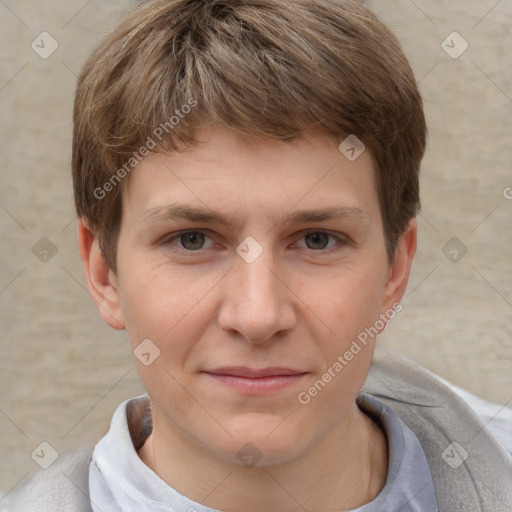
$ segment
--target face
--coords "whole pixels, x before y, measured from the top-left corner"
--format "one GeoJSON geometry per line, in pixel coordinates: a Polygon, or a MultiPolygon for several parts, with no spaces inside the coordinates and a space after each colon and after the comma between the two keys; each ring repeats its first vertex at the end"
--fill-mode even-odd
{"type": "Polygon", "coordinates": [[[268,465],[293,459],[310,450],[348,418],[371,363],[375,338],[353,344],[367,328],[383,330],[383,318],[400,298],[406,283],[412,250],[398,248],[394,265],[387,258],[373,165],[368,150],[351,163],[338,149],[336,143],[325,138],[300,139],[290,143],[275,143],[244,137],[223,129],[203,126],[198,136],[207,143],[189,153],[147,156],[132,173],[128,187],[123,192],[123,213],[117,253],[117,276],[105,319],[115,327],[127,327],[134,353],[145,356],[134,360],[152,402],[155,430],[169,437],[183,436],[222,459],[237,464],[250,442],[268,465]]]}

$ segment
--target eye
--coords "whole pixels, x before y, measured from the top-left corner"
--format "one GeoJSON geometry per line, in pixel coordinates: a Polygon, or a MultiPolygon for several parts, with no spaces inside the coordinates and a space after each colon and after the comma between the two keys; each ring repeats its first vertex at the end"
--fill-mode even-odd
{"type": "Polygon", "coordinates": [[[306,242],[306,248],[317,251],[334,248],[338,244],[344,245],[346,241],[343,237],[336,236],[324,231],[309,231],[302,237],[306,242]],[[336,243],[329,245],[329,239],[331,239],[336,243]]]}
{"type": "MultiPolygon", "coordinates": [[[[183,231],[167,238],[162,242],[166,245],[173,246],[173,248],[179,252],[188,253],[199,252],[205,249],[212,248],[215,243],[211,238],[202,231],[183,231]],[[210,245],[207,244],[210,239],[210,245]]],[[[347,243],[346,238],[338,235],[334,235],[325,231],[309,231],[302,236],[301,240],[305,240],[305,245],[298,243],[296,247],[308,249],[315,251],[327,251],[334,248],[338,245],[342,246],[347,243]]]]}
{"type": "Polygon", "coordinates": [[[165,245],[175,245],[174,242],[176,241],[180,244],[177,248],[188,252],[195,252],[208,247],[204,247],[205,240],[210,239],[206,234],[200,231],[185,231],[177,234],[165,240],[165,245]]]}

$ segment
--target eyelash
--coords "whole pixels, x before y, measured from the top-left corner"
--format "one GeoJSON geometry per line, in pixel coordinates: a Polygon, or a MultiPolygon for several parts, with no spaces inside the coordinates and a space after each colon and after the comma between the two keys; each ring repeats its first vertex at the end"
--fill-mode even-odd
{"type": "MultiPolygon", "coordinates": [[[[322,253],[325,254],[329,254],[334,251],[338,250],[342,247],[348,244],[348,238],[343,236],[337,235],[325,230],[308,230],[301,235],[300,239],[304,239],[307,235],[315,233],[321,233],[326,234],[330,237],[336,239],[338,243],[334,247],[330,247],[325,249],[316,249],[301,248],[318,254],[322,253]]],[[[193,233],[201,233],[211,239],[207,232],[202,230],[183,230],[185,231],[178,232],[169,237],[164,238],[163,245],[168,246],[173,246],[172,242],[175,240],[179,240],[182,235],[193,233]]],[[[193,258],[195,254],[202,255],[206,249],[199,249],[195,251],[185,249],[180,247],[174,246],[173,250],[179,253],[193,258]]]]}

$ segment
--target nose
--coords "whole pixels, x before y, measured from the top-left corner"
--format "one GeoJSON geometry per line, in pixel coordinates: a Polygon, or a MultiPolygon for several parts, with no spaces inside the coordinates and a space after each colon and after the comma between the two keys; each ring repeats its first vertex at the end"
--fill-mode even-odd
{"type": "Polygon", "coordinates": [[[228,273],[224,282],[224,294],[218,320],[221,328],[246,340],[253,343],[264,343],[274,339],[292,329],[296,322],[296,316],[293,306],[293,292],[289,286],[285,275],[277,269],[271,251],[264,251],[255,261],[249,263],[237,255],[233,270],[228,273]]]}

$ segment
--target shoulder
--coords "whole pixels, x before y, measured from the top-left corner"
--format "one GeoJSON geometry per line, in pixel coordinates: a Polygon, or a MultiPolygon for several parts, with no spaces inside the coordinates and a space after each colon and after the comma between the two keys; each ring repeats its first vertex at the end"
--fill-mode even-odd
{"type": "Polygon", "coordinates": [[[453,512],[479,510],[512,511],[512,459],[468,404],[433,374],[396,354],[376,350],[373,364],[362,391],[373,396],[388,405],[417,437],[427,459],[434,482],[440,510],[449,510],[453,512]]]}
{"type": "Polygon", "coordinates": [[[38,512],[42,511],[63,512],[91,512],[91,508],[88,489],[88,480],[89,466],[92,454],[93,447],[70,453],[61,457],[47,469],[38,471],[21,488],[13,490],[0,501],[0,512],[38,512]]]}

